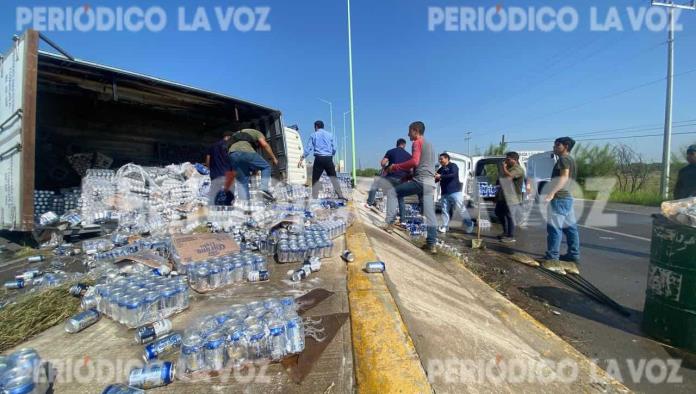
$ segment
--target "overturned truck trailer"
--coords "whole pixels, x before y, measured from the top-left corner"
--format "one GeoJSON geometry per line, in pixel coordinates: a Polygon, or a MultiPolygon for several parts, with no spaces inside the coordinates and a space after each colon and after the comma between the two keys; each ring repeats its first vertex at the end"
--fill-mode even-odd
{"type": "MultiPolygon", "coordinates": [[[[30,30],[20,37],[15,37],[12,47],[0,60],[0,228],[27,231],[34,229],[34,190],[54,190],[80,186],[81,176],[69,159],[77,156],[107,158],[111,169],[130,162],[150,166],[186,162],[202,162],[207,146],[219,139],[223,131],[244,128],[255,128],[263,132],[279,159],[279,167],[274,169],[274,177],[287,180],[289,170],[294,177],[293,165],[288,165],[288,158],[299,157],[302,148],[298,133],[283,127],[281,113],[277,110],[243,100],[148,76],[38,50],[40,34],[30,30]]],[[[304,183],[303,179],[294,181],[304,183]]]]}

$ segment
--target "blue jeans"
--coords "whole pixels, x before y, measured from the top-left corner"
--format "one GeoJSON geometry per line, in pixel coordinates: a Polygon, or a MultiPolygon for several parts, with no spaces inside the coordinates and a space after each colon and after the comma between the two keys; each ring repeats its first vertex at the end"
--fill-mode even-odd
{"type": "MultiPolygon", "coordinates": [[[[368,193],[367,205],[374,205],[376,196],[377,190],[381,188],[385,196],[388,196],[389,191],[400,184],[401,180],[397,178],[390,177],[376,176],[368,193]]],[[[398,201],[399,214],[402,219],[405,211],[405,203],[403,198],[399,198],[398,201]]]]}
{"type": "Polygon", "coordinates": [[[450,214],[450,210],[452,210],[452,216],[456,219],[462,218],[464,226],[467,232],[470,232],[473,228],[473,223],[464,205],[463,196],[462,192],[455,192],[457,193],[443,194],[440,201],[442,212],[442,226],[448,229],[451,217],[450,214]]]}
{"type": "Polygon", "coordinates": [[[559,259],[563,234],[565,234],[567,241],[567,256],[572,259],[579,260],[580,254],[580,245],[579,234],[573,207],[573,198],[556,198],[550,201],[548,208],[547,237],[547,251],[545,255],[545,259],[559,259]]]}
{"type": "Polygon", "coordinates": [[[437,219],[435,214],[434,201],[434,186],[424,185],[415,181],[410,181],[398,185],[388,191],[387,208],[386,223],[391,224],[395,222],[397,205],[397,201],[402,200],[407,196],[416,195],[422,195],[423,213],[425,217],[425,221],[427,233],[426,241],[428,245],[435,245],[437,238],[437,219]]]}
{"type": "Polygon", "coordinates": [[[261,190],[269,191],[269,187],[271,175],[271,166],[257,153],[235,151],[229,154],[232,168],[236,173],[235,183],[236,190],[240,199],[245,200],[249,200],[249,179],[252,172],[257,170],[261,172],[261,190]]]}

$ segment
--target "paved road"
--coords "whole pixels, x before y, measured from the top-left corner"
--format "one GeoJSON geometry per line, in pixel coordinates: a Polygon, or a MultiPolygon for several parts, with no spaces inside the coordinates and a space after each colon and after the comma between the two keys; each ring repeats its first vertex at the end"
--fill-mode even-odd
{"type": "MultiPolygon", "coordinates": [[[[520,275],[520,278],[511,278],[520,291],[550,306],[562,315],[553,315],[538,302],[523,300],[520,305],[542,322],[587,356],[597,360],[598,364],[634,390],[641,392],[693,392],[696,385],[696,364],[693,356],[654,341],[640,331],[650,253],[652,214],[659,212],[658,208],[609,203],[603,208],[581,200],[575,206],[580,226],[582,275],[597,287],[632,313],[627,318],[573,290],[530,269],[519,268],[505,257],[504,265],[488,263],[506,270],[506,275],[520,275]],[[644,362],[664,364],[672,359],[679,360],[681,368],[677,371],[682,383],[668,384],[650,382],[643,373],[636,378],[631,377],[631,366],[644,362]],[[599,210],[591,215],[593,208],[599,210]]],[[[519,229],[516,244],[501,244],[496,238],[501,229],[495,222],[491,229],[483,233],[488,248],[505,253],[520,252],[542,258],[546,247],[545,221],[538,205],[531,212],[528,227],[519,229]]],[[[440,237],[454,246],[461,242],[462,233],[440,237]]],[[[494,217],[492,205],[482,208],[482,216],[494,217]]],[[[470,213],[474,217],[477,211],[471,208],[470,213]]]]}
{"type": "MultiPolygon", "coordinates": [[[[578,200],[575,208],[579,225],[581,245],[581,273],[596,286],[619,303],[636,311],[642,311],[645,297],[645,286],[650,255],[651,215],[658,212],[659,208],[631,206],[621,204],[609,204],[603,209],[594,201],[578,200]]],[[[500,246],[500,248],[527,253],[536,257],[543,257],[546,244],[546,224],[539,205],[533,208],[527,227],[519,229],[516,237],[518,242],[510,246],[500,246]]],[[[494,239],[499,231],[496,225],[486,236],[494,239]]],[[[562,254],[565,250],[565,241],[562,247],[562,254]]]]}

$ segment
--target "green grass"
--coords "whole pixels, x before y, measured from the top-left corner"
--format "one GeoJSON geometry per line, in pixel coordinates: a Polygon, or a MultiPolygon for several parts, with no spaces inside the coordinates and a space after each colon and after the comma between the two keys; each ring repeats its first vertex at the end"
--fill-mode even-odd
{"type": "Polygon", "coordinates": [[[659,206],[663,201],[662,197],[658,191],[648,190],[643,191],[638,191],[633,193],[616,191],[612,192],[609,201],[614,202],[647,206],[659,206]]]}

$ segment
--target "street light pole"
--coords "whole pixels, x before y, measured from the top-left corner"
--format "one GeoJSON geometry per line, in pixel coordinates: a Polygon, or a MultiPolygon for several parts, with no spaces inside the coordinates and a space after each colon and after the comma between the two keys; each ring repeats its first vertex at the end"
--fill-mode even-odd
{"type": "Polygon", "coordinates": [[[334,136],[335,139],[335,132],[333,120],[333,107],[332,102],[329,101],[321,98],[319,98],[319,100],[329,105],[330,113],[330,128],[331,132],[334,136]]]}
{"type": "Polygon", "coordinates": [[[355,186],[357,183],[357,173],[355,164],[356,162],[355,135],[355,118],[354,101],[353,78],[352,55],[352,44],[351,21],[351,15],[350,0],[347,0],[347,12],[348,34],[348,44],[349,66],[349,79],[350,101],[351,127],[352,153],[352,177],[355,186]]]}
{"type": "Polygon", "coordinates": [[[675,31],[676,20],[675,19],[675,9],[696,10],[696,0],[690,0],[688,4],[677,4],[673,1],[662,1],[652,0],[652,6],[659,6],[668,7],[669,13],[668,42],[667,40],[668,50],[667,81],[666,95],[665,118],[663,144],[662,167],[662,171],[660,183],[660,192],[663,199],[669,199],[669,186],[670,166],[673,105],[674,71],[674,53],[675,31]]]}

